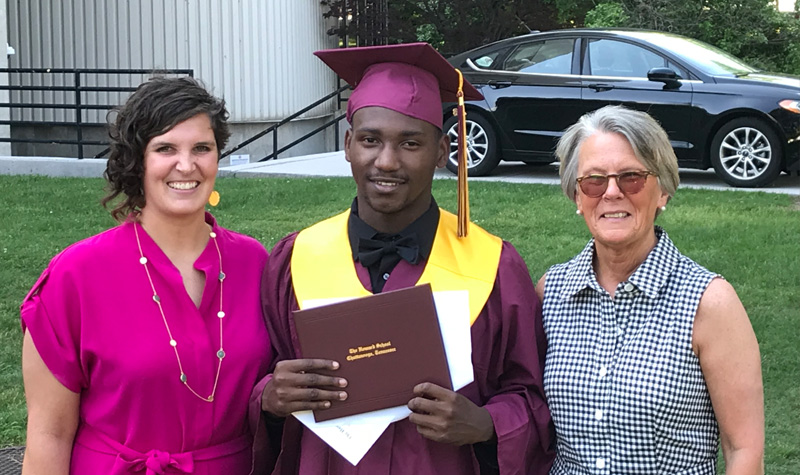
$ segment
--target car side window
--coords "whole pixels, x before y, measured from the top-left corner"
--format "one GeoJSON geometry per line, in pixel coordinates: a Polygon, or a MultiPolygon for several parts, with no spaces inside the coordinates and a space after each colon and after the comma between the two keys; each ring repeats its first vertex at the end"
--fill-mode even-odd
{"type": "Polygon", "coordinates": [[[487,69],[492,69],[494,64],[496,60],[499,55],[503,50],[497,51],[470,58],[474,64],[480,68],[487,69]]]}
{"type": "Polygon", "coordinates": [[[554,39],[522,44],[508,56],[501,69],[506,71],[530,73],[551,74],[571,74],[574,39],[554,39]]]}
{"type": "Polygon", "coordinates": [[[671,69],[675,72],[676,72],[678,79],[682,79],[690,77],[689,76],[682,67],[676,64],[669,60],[667,60],[667,67],[671,69]]]}
{"type": "Polygon", "coordinates": [[[591,41],[588,46],[588,54],[589,74],[597,76],[631,77],[646,78],[649,70],[656,67],[669,67],[681,76],[680,69],[663,57],[648,50],[632,44],[614,40],[600,39],[591,41]]]}

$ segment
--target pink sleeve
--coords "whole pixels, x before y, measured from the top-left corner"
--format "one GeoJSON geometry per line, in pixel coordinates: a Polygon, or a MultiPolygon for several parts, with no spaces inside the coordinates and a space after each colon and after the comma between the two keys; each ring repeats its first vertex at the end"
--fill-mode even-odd
{"type": "Polygon", "coordinates": [[[29,331],[36,348],[45,364],[58,381],[68,389],[77,393],[87,386],[87,379],[81,364],[80,355],[80,296],[71,278],[62,272],[58,273],[53,270],[56,257],[43,272],[21,304],[20,310],[22,331],[29,331]]]}

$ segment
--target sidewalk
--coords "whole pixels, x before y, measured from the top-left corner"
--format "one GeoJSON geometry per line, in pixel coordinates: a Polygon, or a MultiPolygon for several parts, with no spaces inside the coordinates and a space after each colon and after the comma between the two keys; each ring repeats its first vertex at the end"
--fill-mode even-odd
{"type": "MultiPolygon", "coordinates": [[[[243,178],[250,177],[347,177],[351,175],[349,164],[344,157],[344,152],[340,151],[231,166],[220,166],[218,176],[243,178]]],[[[86,159],[82,160],[67,158],[37,157],[0,157],[0,175],[29,175],[34,174],[50,176],[89,177],[101,177],[105,168],[105,159],[86,159]]],[[[763,188],[733,188],[723,182],[710,170],[681,169],[681,188],[701,188],[719,190],[757,191],[788,194],[800,196],[800,177],[796,176],[781,175],[772,186],[763,188]]],[[[511,162],[502,162],[491,176],[470,178],[470,181],[500,181],[514,183],[531,183],[560,185],[557,165],[534,166],[511,162]]],[[[455,175],[445,169],[436,170],[435,179],[455,179],[455,175]]]]}
{"type": "MultiPolygon", "coordinates": [[[[351,176],[350,167],[344,157],[344,151],[252,163],[238,166],[220,168],[219,176],[250,177],[277,176],[291,177],[334,176],[351,176]]],[[[713,170],[681,169],[681,188],[699,188],[721,190],[759,191],[800,195],[800,177],[783,175],[778,178],[773,186],[762,188],[732,188],[717,178],[713,170]]],[[[470,178],[470,181],[500,181],[514,183],[531,183],[561,185],[556,164],[535,166],[511,162],[502,162],[491,176],[470,178]]],[[[444,168],[435,172],[435,179],[455,179],[455,175],[444,168]]]]}
{"type": "MultiPolygon", "coordinates": [[[[344,157],[344,151],[334,152],[255,163],[238,166],[220,168],[219,176],[253,177],[262,176],[343,176],[347,177],[351,176],[350,166],[344,157]]],[[[501,163],[491,176],[470,178],[470,181],[500,181],[522,183],[559,184],[558,169],[554,166],[545,166],[533,167],[521,164],[509,163],[501,163]]],[[[455,175],[446,169],[438,169],[433,176],[437,179],[456,179],[455,175]]]]}
{"type": "Polygon", "coordinates": [[[343,151],[325,153],[280,159],[263,162],[256,162],[234,166],[220,167],[218,176],[223,177],[229,176],[238,177],[254,177],[277,176],[295,177],[300,176],[310,177],[315,176],[330,177],[351,175],[349,164],[345,159],[343,151]]]}

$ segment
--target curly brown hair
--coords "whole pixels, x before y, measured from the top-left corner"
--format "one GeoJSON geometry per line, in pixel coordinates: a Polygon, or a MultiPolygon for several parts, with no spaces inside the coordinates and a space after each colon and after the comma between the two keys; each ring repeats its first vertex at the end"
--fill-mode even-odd
{"type": "Polygon", "coordinates": [[[139,212],[146,204],[143,188],[144,172],[144,155],[147,145],[152,138],[166,133],[179,123],[203,113],[207,114],[210,120],[218,151],[224,149],[230,136],[227,120],[229,116],[224,101],[209,94],[200,82],[190,77],[172,78],[154,77],[140,85],[122,106],[116,109],[116,118],[109,126],[109,135],[111,140],[109,157],[104,175],[108,183],[107,194],[100,203],[105,207],[119,195],[126,196],[109,211],[114,219],[121,222],[130,214],[139,212]]]}

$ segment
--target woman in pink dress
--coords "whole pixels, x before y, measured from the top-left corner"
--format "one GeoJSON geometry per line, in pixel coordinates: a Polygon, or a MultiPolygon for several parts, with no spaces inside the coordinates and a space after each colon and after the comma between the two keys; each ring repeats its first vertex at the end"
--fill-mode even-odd
{"type": "Polygon", "coordinates": [[[249,423],[248,406],[254,384],[265,375],[270,359],[270,345],[259,303],[259,282],[268,253],[256,240],[219,227],[204,205],[219,196],[213,191],[220,153],[230,135],[224,102],[213,97],[191,78],[156,78],[142,84],[119,111],[111,130],[111,152],[106,172],[110,192],[102,204],[113,203],[112,216],[122,224],[72,245],[53,258],[20,306],[24,335],[22,364],[28,410],[27,447],[23,467],[24,475],[222,474],[245,475],[258,468],[252,442],[257,425],[249,423]]]}

